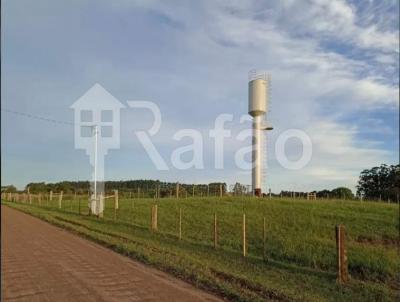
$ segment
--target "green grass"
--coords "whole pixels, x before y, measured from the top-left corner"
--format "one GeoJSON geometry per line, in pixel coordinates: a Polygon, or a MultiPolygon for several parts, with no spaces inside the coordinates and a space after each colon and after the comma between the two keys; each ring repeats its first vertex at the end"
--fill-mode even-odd
{"type": "Polygon", "coordinates": [[[261,301],[269,299],[283,301],[299,300],[312,301],[390,301],[398,298],[399,285],[396,274],[400,271],[400,258],[398,253],[399,217],[398,206],[381,203],[318,200],[314,201],[280,199],[264,200],[242,197],[226,197],[222,199],[215,198],[161,199],[120,199],[117,220],[114,221],[113,200],[107,199],[104,219],[87,216],[87,201],[81,201],[81,215],[78,215],[79,201],[64,201],[62,210],[57,209],[57,202],[42,201],[42,206],[24,204],[4,203],[63,227],[129,256],[169,272],[198,286],[210,290],[235,301],[261,301]],[[335,224],[344,224],[346,228],[346,245],[348,253],[351,281],[343,286],[336,284],[335,224]],[[244,258],[241,254],[242,213],[246,213],[248,257],[244,258]],[[149,231],[151,207],[154,203],[158,205],[158,233],[149,231]],[[218,250],[213,248],[213,214],[217,212],[219,240],[218,250]],[[263,261],[263,220],[265,216],[267,233],[266,250],[267,259],[263,261]],[[178,227],[179,209],[182,209],[182,240],[178,241],[178,227]]]}

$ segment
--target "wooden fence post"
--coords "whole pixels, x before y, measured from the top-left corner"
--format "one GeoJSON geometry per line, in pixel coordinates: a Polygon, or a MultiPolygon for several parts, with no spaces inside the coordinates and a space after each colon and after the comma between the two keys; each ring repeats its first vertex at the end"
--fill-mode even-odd
{"type": "Polygon", "coordinates": [[[222,184],[220,184],[220,197],[221,199],[223,195],[222,184]]]}
{"type": "Polygon", "coordinates": [[[242,235],[243,245],[242,243],[243,249],[243,255],[245,258],[247,254],[246,239],[246,217],[244,212],[243,214],[242,231],[242,235]]]}
{"type": "Polygon", "coordinates": [[[28,195],[29,204],[32,204],[32,196],[29,192],[28,195]]]}
{"type": "Polygon", "coordinates": [[[78,198],[78,215],[81,215],[81,200],[82,199],[78,198]]]}
{"type": "Polygon", "coordinates": [[[152,205],[151,208],[150,223],[150,228],[149,226],[150,231],[153,231],[153,227],[154,213],[154,205],[152,205]]]}
{"type": "Polygon", "coordinates": [[[41,206],[41,192],[40,194],[39,192],[38,197],[39,206],[41,206]]]}
{"type": "Polygon", "coordinates": [[[158,209],[157,205],[153,205],[152,208],[151,226],[152,231],[156,231],[155,232],[158,230],[158,209]]]}
{"type": "Polygon", "coordinates": [[[63,208],[62,207],[62,201],[63,195],[63,191],[61,191],[59,197],[59,209],[63,208]]]}
{"type": "Polygon", "coordinates": [[[49,196],[49,200],[52,201],[53,196],[53,192],[51,191],[50,190],[49,196]]]}
{"type": "Polygon", "coordinates": [[[117,218],[117,211],[119,207],[119,201],[118,194],[118,190],[114,190],[114,220],[118,219],[117,218]]]}
{"type": "Polygon", "coordinates": [[[182,238],[182,210],[180,207],[179,212],[179,240],[183,239],[182,238]]]}
{"type": "Polygon", "coordinates": [[[337,225],[336,228],[336,236],[337,256],[338,274],[337,279],[339,283],[344,283],[349,280],[348,279],[348,266],[347,255],[345,247],[345,229],[343,225],[337,225]]]}
{"type": "Polygon", "coordinates": [[[178,200],[179,196],[179,183],[176,183],[176,197],[178,200]]]}
{"type": "Polygon", "coordinates": [[[218,236],[217,221],[217,215],[218,214],[214,213],[214,248],[217,248],[218,244],[218,236]]]}
{"type": "Polygon", "coordinates": [[[195,190],[195,186],[193,184],[192,189],[192,197],[194,197],[195,190]]]}
{"type": "Polygon", "coordinates": [[[263,221],[263,258],[265,261],[267,257],[266,256],[266,220],[264,216],[263,221]]]}
{"type": "Polygon", "coordinates": [[[132,222],[133,224],[134,222],[134,201],[132,198],[131,203],[131,215],[132,217],[131,216],[132,222]]]}

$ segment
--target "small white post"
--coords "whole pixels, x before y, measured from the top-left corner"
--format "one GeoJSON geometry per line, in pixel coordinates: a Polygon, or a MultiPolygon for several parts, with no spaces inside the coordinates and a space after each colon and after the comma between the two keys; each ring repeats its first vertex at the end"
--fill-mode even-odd
{"type": "Polygon", "coordinates": [[[59,209],[63,208],[62,207],[62,201],[63,195],[63,191],[61,191],[59,197],[59,209]]]}

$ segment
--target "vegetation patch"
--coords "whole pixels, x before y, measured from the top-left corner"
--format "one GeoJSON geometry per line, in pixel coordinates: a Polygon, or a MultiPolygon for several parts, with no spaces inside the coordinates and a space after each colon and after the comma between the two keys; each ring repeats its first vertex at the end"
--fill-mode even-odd
{"type": "Polygon", "coordinates": [[[60,210],[57,203],[42,206],[17,203],[3,202],[8,205],[40,218],[107,247],[117,252],[172,274],[197,286],[215,293],[231,301],[336,301],[341,300],[364,301],[395,301],[398,291],[394,285],[400,261],[395,245],[378,245],[359,242],[358,238],[396,238],[396,222],[398,212],[394,206],[373,203],[369,204],[335,201],[314,202],[279,199],[272,200],[242,199],[230,197],[221,199],[163,199],[158,201],[149,199],[121,200],[116,221],[112,203],[107,203],[103,220],[89,215],[81,209],[81,216],[78,210],[78,200],[65,201],[60,210]],[[336,252],[334,230],[337,223],[345,224],[348,236],[347,243],[351,281],[347,284],[338,286],[335,274],[336,252]],[[248,255],[244,258],[241,253],[241,219],[244,212],[247,218],[247,233],[248,255]],[[151,231],[150,215],[153,204],[158,204],[158,232],[151,231]],[[217,213],[219,238],[217,250],[213,246],[213,213],[217,213]],[[266,217],[266,260],[263,259],[263,221],[266,217]],[[182,213],[182,240],[179,240],[179,226],[178,221],[180,208],[182,213]]]}

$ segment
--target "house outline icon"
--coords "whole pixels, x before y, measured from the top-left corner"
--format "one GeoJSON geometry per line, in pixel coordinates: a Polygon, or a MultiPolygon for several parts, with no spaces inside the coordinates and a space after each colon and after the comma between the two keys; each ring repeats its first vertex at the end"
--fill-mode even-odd
{"type": "Polygon", "coordinates": [[[120,149],[120,110],[126,107],[105,89],[100,84],[96,83],[84,94],[76,101],[72,104],[70,108],[74,109],[74,141],[76,149],[85,149],[88,155],[94,154],[94,147],[92,131],[94,125],[97,125],[99,133],[98,150],[104,157],[109,149],[120,149]]]}

